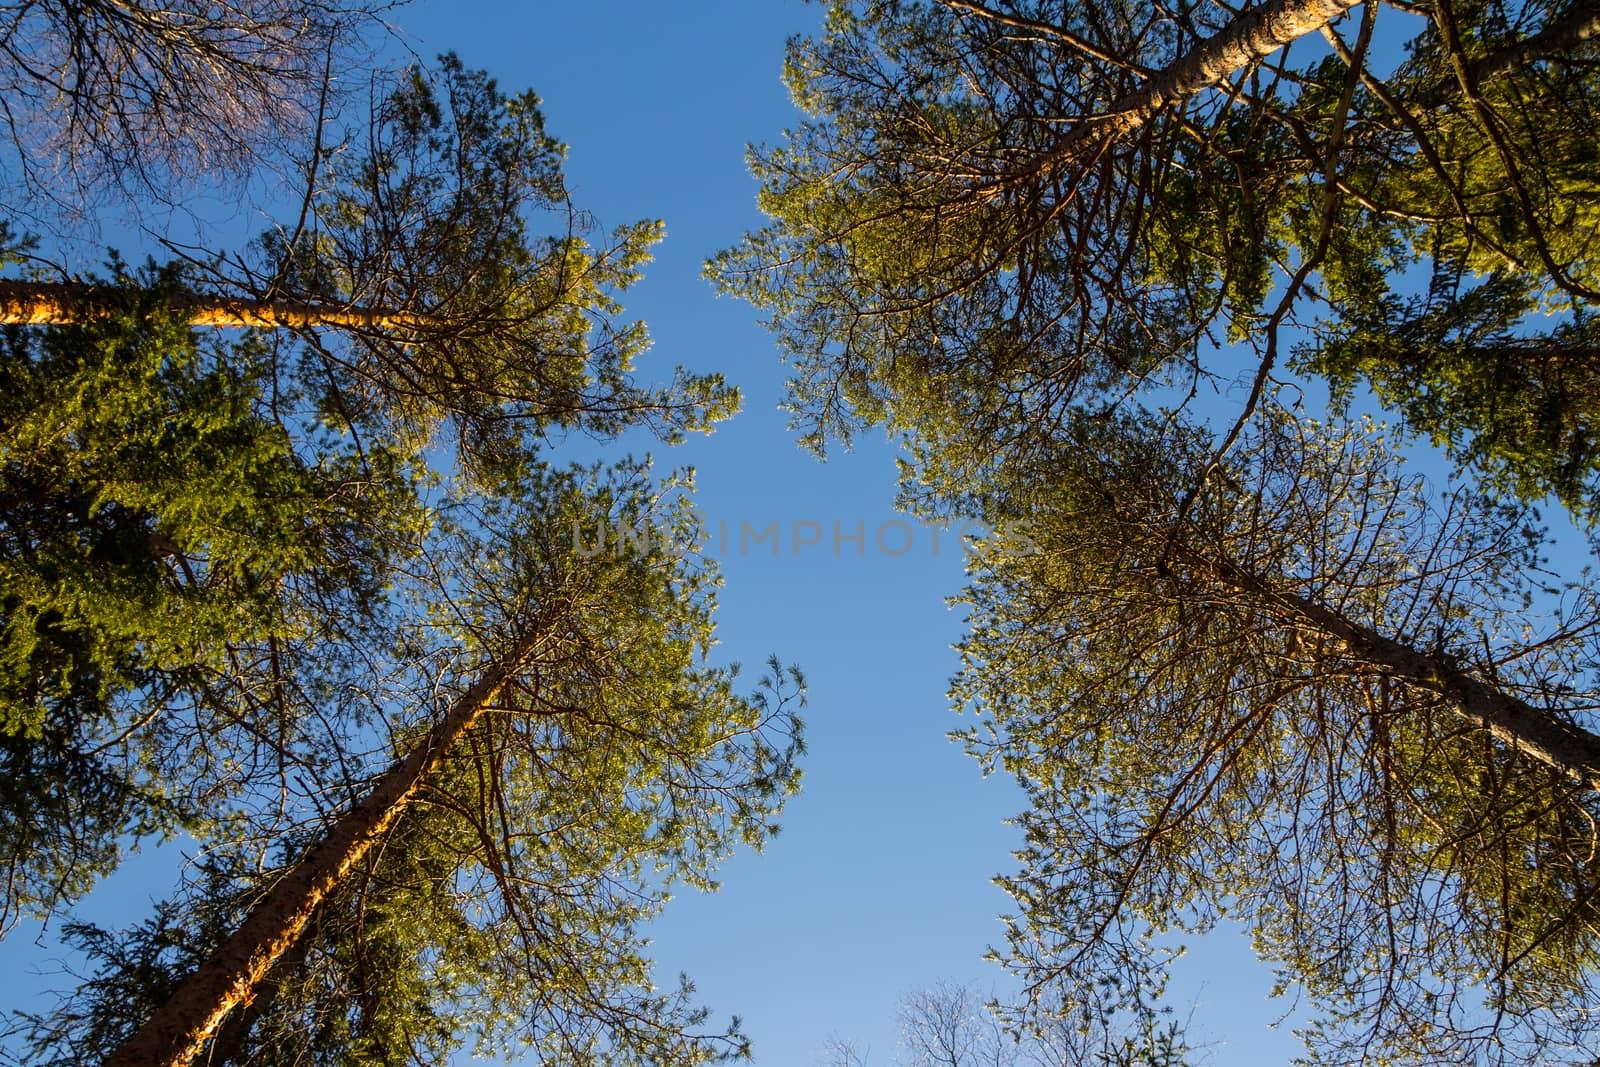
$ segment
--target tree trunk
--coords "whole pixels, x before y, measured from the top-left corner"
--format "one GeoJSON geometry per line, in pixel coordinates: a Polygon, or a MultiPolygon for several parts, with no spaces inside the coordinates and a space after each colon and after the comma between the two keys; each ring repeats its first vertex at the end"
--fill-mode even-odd
{"type": "MultiPolygon", "coordinates": [[[[1471,67],[1473,83],[1481,85],[1513,69],[1519,69],[1537,61],[1571,53],[1587,41],[1600,37],[1600,9],[1591,8],[1588,2],[1580,2],[1564,17],[1548,25],[1532,36],[1495,52],[1473,63],[1471,67]]],[[[1459,83],[1453,79],[1430,96],[1436,99],[1442,98],[1447,90],[1459,91],[1459,83]]]]}
{"type": "Polygon", "coordinates": [[[293,946],[321,902],[394,824],[409,802],[455,744],[475,723],[514,673],[525,666],[542,640],[536,628],[512,653],[494,663],[454,704],[418,747],[388,771],[365,798],[348,810],[256,907],[246,919],[147,1021],[106,1058],[103,1067],[187,1067],[202,1053],[231,1010],[250,1001],[256,989],[275,961],[293,946]]]}
{"type": "MultiPolygon", "coordinates": [[[[357,330],[424,329],[435,324],[427,315],[357,306],[336,306],[294,301],[269,301],[177,291],[168,298],[169,306],[190,314],[193,325],[212,327],[300,328],[326,326],[357,330]]],[[[0,279],[0,325],[71,325],[113,312],[125,302],[125,291],[114,287],[101,287],[72,283],[45,283],[0,279]]]]}
{"type": "Polygon", "coordinates": [[[1240,70],[1263,59],[1302,36],[1317,31],[1358,4],[1362,0],[1272,0],[1267,5],[1241,15],[1215,35],[1204,40],[1149,80],[1142,88],[1115,101],[1103,115],[1088,117],[1075,124],[1038,163],[1035,172],[1044,174],[1147,123],[1168,106],[1221,83],[1240,70]]]}
{"type": "Polygon", "coordinates": [[[1193,552],[1184,554],[1188,561],[1235,591],[1259,602],[1264,601],[1288,610],[1300,622],[1340,642],[1350,654],[1376,670],[1414,686],[1441,695],[1462,719],[1488,732],[1503,743],[1592,790],[1600,792],[1600,736],[1573,725],[1490,684],[1445,659],[1419,651],[1314,600],[1280,588],[1231,564],[1210,561],[1193,552]]]}

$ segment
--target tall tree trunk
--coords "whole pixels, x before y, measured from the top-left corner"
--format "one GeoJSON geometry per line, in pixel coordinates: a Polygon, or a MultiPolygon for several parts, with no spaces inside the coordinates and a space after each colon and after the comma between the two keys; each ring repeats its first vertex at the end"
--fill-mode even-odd
{"type": "MultiPolygon", "coordinates": [[[[1547,25],[1534,35],[1498,50],[1471,64],[1472,83],[1481,85],[1513,69],[1519,69],[1537,61],[1572,52],[1586,42],[1600,37],[1600,10],[1586,1],[1575,3],[1565,16],[1547,25]]],[[[1453,79],[1429,95],[1429,99],[1440,100],[1448,93],[1460,93],[1459,81],[1453,79]]]]}
{"type": "Polygon", "coordinates": [[[1312,599],[1276,586],[1271,582],[1231,564],[1214,561],[1193,552],[1185,552],[1185,560],[1247,598],[1285,610],[1300,623],[1341,643],[1349,654],[1378,671],[1444,698],[1461,719],[1486,731],[1505,744],[1590,789],[1600,792],[1600,736],[1571,724],[1487,682],[1440,656],[1422,652],[1312,599]]]}
{"type": "Polygon", "coordinates": [[[1037,174],[1051,172],[1062,164],[1085,155],[1154,119],[1164,108],[1220,84],[1236,72],[1262,60],[1299,37],[1317,31],[1359,4],[1362,0],[1272,0],[1264,6],[1242,14],[1216,34],[1204,40],[1155,75],[1142,88],[1115,101],[1103,115],[1086,117],[1075,124],[1030,170],[1037,174]]]}
{"type": "Polygon", "coordinates": [[[104,1067],[186,1067],[200,1055],[232,1009],[247,1003],[276,960],[293,946],[321,902],[395,823],[407,805],[457,741],[470,730],[514,673],[526,666],[544,638],[537,627],[510,654],[494,662],[456,702],[413,751],[383,775],[370,793],[341,817],[328,832],[261,901],[248,917],[147,1021],[106,1058],[104,1067]]]}
{"type": "MultiPolygon", "coordinates": [[[[340,306],[282,300],[268,301],[179,291],[168,297],[169,306],[190,313],[193,325],[213,327],[300,327],[327,326],[358,330],[424,329],[436,323],[427,316],[415,313],[353,306],[340,306]]],[[[71,283],[30,282],[0,278],[0,325],[69,325],[113,312],[125,299],[125,292],[115,287],[102,287],[71,283]]]]}

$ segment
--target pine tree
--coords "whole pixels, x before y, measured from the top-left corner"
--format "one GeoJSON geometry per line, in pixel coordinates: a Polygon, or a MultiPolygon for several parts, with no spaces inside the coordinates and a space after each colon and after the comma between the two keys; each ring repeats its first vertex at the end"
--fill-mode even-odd
{"type": "Polygon", "coordinates": [[[1338,20],[1333,6],[1264,4],[1233,14],[1195,3],[1165,13],[1122,3],[1078,12],[1040,3],[933,0],[887,7],[834,3],[824,35],[792,46],[787,77],[809,120],[752,157],[771,224],[710,265],[721,285],[762,307],[795,371],[790,400],[813,445],[871,423],[916,437],[926,473],[949,467],[954,482],[1051,429],[1068,407],[1178,401],[1236,381],[1241,355],[1247,362],[1235,421],[1242,426],[1300,343],[1290,328],[1315,327],[1295,364],[1347,384],[1367,379],[1421,432],[1447,444],[1492,487],[1534,502],[1553,491],[1585,518],[1596,482],[1586,397],[1588,314],[1600,287],[1592,272],[1594,145],[1600,98],[1592,60],[1600,18],[1584,4],[1432,4],[1423,20],[1371,3],[1338,20]],[[1506,390],[1514,397],[1503,417],[1483,422],[1484,398],[1506,390]],[[1402,40],[1407,54],[1397,65],[1374,49],[1402,40]],[[1286,16],[1252,48],[1241,42],[1286,16]]]}
{"type": "Polygon", "coordinates": [[[574,548],[578,517],[680,525],[682,509],[635,464],[609,480],[552,472],[543,455],[551,437],[571,429],[604,437],[638,427],[670,440],[728,414],[737,398],[717,377],[679,374],[666,386],[639,385],[631,364],[648,344],[642,324],[621,321],[617,294],[634,280],[660,225],[640,222],[599,238],[565,196],[559,157],[531,94],[512,97],[447,56],[437,72],[409,71],[378,108],[366,147],[319,157],[305,216],[237,258],[58,283],[10,283],[36,309],[6,329],[15,399],[0,430],[19,502],[7,612],[9,722],[26,757],[16,791],[49,819],[10,825],[23,850],[49,840],[56,854],[22,866],[18,905],[43,910],[81,894],[132,834],[188,830],[213,857],[208,892],[127,936],[75,928],[108,965],[58,1020],[27,1023],[38,1056],[121,1056],[132,1062],[275,1056],[283,1035],[299,1032],[319,1055],[383,1062],[411,1030],[387,1031],[393,1020],[424,1019],[423,1048],[530,1043],[576,1062],[694,1060],[743,1047],[738,1032],[706,1033],[688,997],[655,993],[639,929],[675,881],[708,888],[715,863],[738,842],[759,845],[796,777],[795,674],[774,680],[771,700],[735,696],[731,672],[708,665],[711,572],[668,540],[631,557],[584,559],[574,548]],[[58,762],[101,791],[61,802],[39,769],[45,750],[58,762]],[[273,308],[263,321],[228,320],[217,308],[273,308]],[[392,981],[426,1000],[377,997],[392,981]],[[336,1020],[353,988],[364,1015],[336,1020]],[[192,922],[195,939],[168,936],[179,922],[192,922]]]}
{"type": "Polygon", "coordinates": [[[0,743],[8,801],[1,824],[8,864],[3,915],[44,914],[78,896],[117,861],[123,841],[199,827],[244,786],[239,767],[295,760],[293,743],[269,750],[296,727],[281,688],[316,678],[314,646],[365,633],[384,610],[376,594],[402,545],[428,522],[415,480],[382,446],[329,435],[296,442],[264,405],[262,377],[269,356],[259,341],[207,345],[162,301],[160,278],[153,285],[83,325],[46,331],[10,329],[0,339],[0,532],[0,621],[0,743]]]}
{"type": "Polygon", "coordinates": [[[304,1053],[343,1063],[390,1062],[411,1055],[440,1056],[470,1040],[503,1052],[521,1043],[567,1062],[693,1062],[745,1046],[737,1031],[711,1031],[687,994],[654,991],[640,928],[673,883],[708,886],[711,866],[736,843],[758,844],[773,831],[769,822],[796,781],[798,674],[776,673],[765,695],[736,697],[731,672],[707,667],[715,572],[683,547],[692,532],[687,497],[656,485],[638,464],[610,473],[530,471],[520,496],[498,498],[438,550],[416,596],[434,605],[430,620],[411,619],[397,643],[411,659],[392,665],[385,683],[396,762],[353,790],[351,806],[324,825],[306,824],[266,875],[213,865],[190,903],[121,938],[82,929],[104,962],[63,1013],[30,1021],[34,1049],[63,1063],[118,1045],[109,1062],[287,1062],[304,1053]],[[603,519],[653,531],[650,547],[618,554],[582,554],[573,531],[603,519]]]}
{"type": "Polygon", "coordinates": [[[1079,419],[1057,449],[993,486],[988,514],[1025,523],[1032,554],[992,547],[978,562],[966,599],[973,619],[953,697],[980,717],[967,742],[987,766],[1014,773],[1029,795],[1019,869],[1003,880],[1016,902],[1004,958],[1030,988],[1160,991],[1176,939],[1228,917],[1251,928],[1257,949],[1305,1000],[1313,1062],[1562,1062],[1600,1047],[1582,1006],[1592,1000],[1600,952],[1600,870],[1594,865],[1600,738],[1593,727],[1594,586],[1584,580],[1552,593],[1537,574],[1542,532],[1467,491],[1437,499],[1368,426],[1307,424],[1271,407],[1181,518],[1188,491],[1211,456],[1206,434],[1156,419],[1079,419]]]}

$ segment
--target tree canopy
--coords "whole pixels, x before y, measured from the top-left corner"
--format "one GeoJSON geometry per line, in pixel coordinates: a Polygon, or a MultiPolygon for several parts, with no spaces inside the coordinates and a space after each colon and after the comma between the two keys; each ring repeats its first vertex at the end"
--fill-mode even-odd
{"type": "MultiPolygon", "coordinates": [[[[402,800],[369,810],[393,821],[306,912],[307,928],[290,951],[269,961],[241,1020],[225,1021],[208,1047],[212,1062],[278,1062],[302,1053],[340,1064],[437,1057],[462,1046],[503,1052],[521,1045],[567,1062],[692,1062],[747,1046],[737,1030],[711,1030],[688,990],[656,991],[641,929],[676,883],[709,888],[713,865],[737,843],[759,845],[773,830],[771,819],[796,780],[798,673],[776,671],[753,698],[735,695],[733,672],[708,666],[714,570],[683,547],[691,532],[687,497],[654,484],[643,465],[610,472],[530,471],[523,493],[495,500],[438,546],[417,594],[431,610],[406,620],[382,689],[355,677],[363,700],[382,701],[393,766],[347,784],[353,815],[385,793],[396,772],[410,776],[402,800]],[[574,524],[600,517],[652,525],[661,533],[647,551],[584,556],[573,539],[574,524]]],[[[120,1043],[154,1009],[177,1004],[184,972],[224,958],[217,946],[261,914],[321,851],[348,816],[326,833],[314,818],[280,834],[278,866],[208,864],[185,909],[170,907],[141,929],[118,935],[83,926],[74,932],[102,961],[65,1010],[30,1022],[34,1044],[65,1064],[120,1043]]]]}
{"type": "MultiPolygon", "coordinates": [[[[1015,775],[1029,795],[1007,942],[996,954],[1039,996],[1065,982],[1080,1005],[1159,993],[1179,936],[1236,916],[1309,1010],[1303,1035],[1316,1062],[1590,1062],[1600,1050],[1585,1007],[1594,997],[1596,761],[1593,580],[1564,562],[1533,510],[1552,497],[1581,529],[1592,521],[1597,484],[1586,381],[1592,313],[1596,14],[1590,4],[1533,3],[1072,5],[956,0],[837,2],[820,36],[790,43],[787,77],[806,120],[751,156],[771,224],[710,263],[712,278],[762,309],[793,369],[789,405],[814,448],[878,425],[904,443],[903,500],[931,517],[968,516],[1020,533],[980,552],[964,599],[971,627],[951,699],[979,721],[965,736],[986,767],[1015,775]],[[1456,475],[1432,489],[1409,466],[1419,440],[1440,446],[1456,475]],[[1398,425],[1363,422],[1368,389],[1398,425]]],[[[1051,1009],[1044,1002],[1016,1012],[1019,1027],[1051,1009]]]]}
{"type": "Polygon", "coordinates": [[[1176,514],[1210,452],[1204,435],[1130,421],[1084,424],[1043,469],[1012,473],[1001,507],[1027,517],[1037,554],[990,553],[965,596],[972,623],[953,697],[980,717],[966,739],[985,765],[1014,774],[1030,795],[1020,869],[1004,881],[1016,901],[1006,958],[1031,987],[1066,975],[1113,974],[1123,989],[1160,989],[1177,931],[1201,932],[1226,915],[1250,927],[1258,950],[1317,1008],[1304,1034],[1327,1063],[1389,1055],[1403,1062],[1561,1062],[1595,1042],[1581,1006],[1593,998],[1598,937],[1593,854],[1598,736],[1588,730],[1595,706],[1593,585],[1582,581],[1552,604],[1537,573],[1538,534],[1468,493],[1434,499],[1368,426],[1304,426],[1280,413],[1249,435],[1181,521],[1176,514]],[[1519,722],[1562,738],[1551,745],[1519,736],[1519,722]]]}
{"type": "Polygon", "coordinates": [[[1584,323],[1597,289],[1591,263],[1596,17],[1589,6],[1535,3],[1409,6],[1283,3],[1241,8],[1115,4],[1079,10],[1049,4],[832,3],[824,35],[792,44],[787,78],[808,120],[751,157],[772,225],[712,262],[714,278],[763,309],[795,371],[790,400],[813,445],[866,423],[913,435],[929,471],[936,441],[945,467],[968,469],[1053,428],[1065,410],[1157,395],[1178,403],[1249,361],[1247,413],[1290,356],[1345,383],[1369,380],[1420,431],[1455,445],[1455,454],[1526,499],[1556,493],[1585,515],[1595,476],[1581,406],[1584,323]],[[1482,396],[1505,391],[1514,397],[1499,419],[1481,422],[1482,396]],[[1297,343],[1284,330],[1312,326],[1317,334],[1297,343]]]}
{"type": "MultiPolygon", "coordinates": [[[[195,333],[197,266],[133,270],[114,263],[112,277],[54,287],[56,328],[7,328],[4,447],[7,492],[6,727],[20,771],[31,759],[76,778],[83,798],[133,789],[146,770],[187,780],[146,798],[168,813],[152,825],[106,794],[106,826],[169,830],[219,808],[254,773],[282,784],[297,725],[288,690],[325,691],[339,650],[391,611],[396,568],[414,555],[450,494],[508,490],[551,435],[574,429],[605,436],[642,423],[667,439],[722,418],[736,401],[717,377],[683,375],[658,388],[636,384],[631,366],[648,343],[642,324],[619,321],[618,293],[635,280],[656,226],[627,226],[596,249],[577,231],[559,179],[559,146],[546,135],[533,97],[506,98],[489,79],[447,59],[435,76],[416,70],[402,79],[374,127],[368,155],[352,154],[348,180],[332,182],[295,239],[269,238],[262,245],[298,255],[295,293],[335,309],[367,294],[402,307],[428,296],[425,328],[340,328],[316,322],[225,341],[195,333]],[[178,716],[151,711],[176,708],[190,719],[180,736],[206,738],[201,757],[168,731],[178,716]],[[218,748],[214,717],[236,725],[238,750],[218,748]]],[[[15,833],[34,844],[6,853],[41,874],[9,883],[6,912],[69,900],[112,860],[112,840],[86,830],[87,801],[18,797],[15,833]]]]}
{"type": "Polygon", "coordinates": [[[306,158],[302,211],[243,251],[156,267],[6,280],[0,412],[1,739],[7,771],[5,919],[68,908],[142,838],[186,833],[202,851],[193,881],[147,923],[122,933],[73,924],[69,936],[96,961],[58,1014],[20,1020],[14,1034],[37,1059],[141,1062],[371,1062],[524,1046],[573,1062],[694,1062],[747,1048],[736,1027],[714,1028],[688,991],[657,991],[641,929],[677,883],[711,889],[716,864],[737,844],[761,845],[797,779],[799,674],[775,665],[765,689],[739,696],[732,669],[710,663],[713,568],[685,542],[688,479],[657,481],[644,461],[574,472],[553,463],[550,446],[571,431],[603,438],[642,428],[670,441],[730,414],[738,397],[715,376],[677,371],[666,384],[643,384],[632,365],[649,345],[643,324],[623,320],[619,296],[636,278],[661,225],[647,220],[603,233],[569,201],[535,96],[505,96],[490,78],[451,58],[384,78],[365,137],[306,158]],[[577,529],[598,521],[657,524],[657,539],[631,553],[579,553],[577,529]]]}
{"type": "Polygon", "coordinates": [[[380,442],[360,450],[352,438],[322,434],[295,441],[263,403],[268,352],[261,340],[209,344],[162,305],[160,278],[150,288],[129,292],[119,313],[50,331],[9,328],[0,343],[0,375],[4,376],[3,466],[4,676],[0,680],[7,773],[5,916],[45,913],[81,894],[116,861],[120,840],[189,829],[218,812],[265,749],[283,744],[270,763],[294,756],[284,736],[297,722],[284,687],[314,685],[329,642],[364,639],[387,609],[380,592],[397,557],[429,522],[416,480],[380,442]]]}
{"type": "MultiPolygon", "coordinates": [[[[710,264],[715,282],[760,307],[791,365],[790,409],[816,450],[880,426],[905,447],[901,501],[926,519],[969,517],[1014,534],[974,547],[953,705],[973,717],[962,737],[985,769],[1015,776],[1027,797],[1000,959],[1028,994],[982,1034],[961,992],[913,1001],[907,1027],[928,1060],[1029,1053],[1065,1061],[1177,1062],[1188,1049],[1152,1015],[1183,937],[1238,919],[1302,1008],[1309,1063],[1595,1063],[1600,825],[1596,583],[1574,559],[1594,547],[1600,467],[1593,397],[1600,14],[1580,0],[1288,0],[1072,5],[1031,0],[830,0],[821,34],[791,42],[787,78],[805,120],[751,157],[770,224],[710,264]]],[[[51,3],[0,15],[0,82],[21,186],[64,172],[60,209],[90,211],[92,188],[158,197],[274,156],[294,205],[248,248],[185,252],[169,266],[50,269],[5,228],[0,257],[31,266],[0,284],[0,922],[70,909],[139,840],[185,833],[204,856],[151,919],[128,930],[66,927],[89,961],[58,1013],[20,1017],[11,1036],[42,1062],[381,1063],[520,1049],[561,1062],[693,1062],[749,1052],[737,1025],[714,1025],[689,988],[657,989],[643,927],[676,885],[708,888],[730,848],[763,843],[797,778],[799,675],[778,665],[752,694],[710,656],[715,569],[689,546],[688,481],[658,480],[644,461],[570,470],[552,456],[564,436],[707,430],[738,401],[717,375],[637,376],[649,338],[620,306],[662,229],[652,219],[604,230],[571,200],[539,104],[455,60],[372,73],[370,111],[341,126],[329,75],[372,6],[51,3]],[[577,544],[593,521],[653,530],[609,555],[577,544]]]]}
{"type": "Polygon", "coordinates": [[[8,209],[49,227],[81,225],[112,204],[136,214],[152,202],[171,208],[218,179],[238,183],[265,169],[295,162],[283,158],[284,145],[311,146],[321,141],[323,123],[350,93],[335,75],[342,69],[364,69],[374,50],[371,38],[390,2],[277,0],[154,4],[133,0],[47,0],[7,6],[0,14],[0,87],[7,104],[0,112],[0,144],[5,148],[8,209]]]}

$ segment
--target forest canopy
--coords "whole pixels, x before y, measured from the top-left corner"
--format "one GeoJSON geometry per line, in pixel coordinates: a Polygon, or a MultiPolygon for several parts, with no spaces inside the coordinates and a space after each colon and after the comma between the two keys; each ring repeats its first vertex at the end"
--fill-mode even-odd
{"type": "MultiPolygon", "coordinates": [[[[825,0],[819,31],[790,40],[783,73],[799,115],[749,155],[765,221],[707,265],[712,285],[753,305],[789,366],[788,408],[803,443],[821,454],[882,431],[900,451],[899,504],[918,519],[1022,531],[970,543],[951,703],[974,768],[1020,787],[999,961],[1012,991],[981,1011],[965,986],[941,986],[904,1002],[906,1047],[922,1059],[1173,1065],[1205,1053],[1168,1014],[1173,964],[1187,940],[1238,923],[1272,972],[1312,1064],[1595,1064],[1600,963],[1600,603],[1592,567],[1600,500],[1594,307],[1600,296],[1600,12],[1580,0],[1289,0],[1071,4],[1050,0],[825,0]]],[[[568,1063],[695,1063],[751,1054],[741,1026],[655,974],[648,926],[675,887],[714,888],[723,859],[769,840],[799,779],[804,677],[778,660],[749,680],[714,652],[718,567],[697,539],[692,477],[634,457],[576,463],[569,442],[678,442],[731,416],[739,394],[716,373],[660,366],[624,305],[665,229],[657,218],[597,220],[575,190],[541,102],[452,56],[395,58],[383,4],[42,2],[0,14],[0,775],[0,933],[57,923],[77,971],[53,1009],[12,1014],[6,1048],[39,1063],[395,1063],[476,1054],[568,1063]],[[145,917],[119,930],[74,914],[138,846],[160,842],[191,858],[145,917]],[[194,196],[261,193],[259,236],[225,242],[162,230],[194,196]],[[86,262],[69,239],[113,214],[144,219],[151,246],[86,262]],[[581,548],[578,529],[651,530],[616,553],[581,548]]]]}
{"type": "Polygon", "coordinates": [[[763,312],[790,366],[789,409],[817,450],[880,426],[905,447],[901,501],[928,518],[973,514],[991,525],[1026,524],[1035,553],[991,545],[969,567],[969,629],[951,699],[976,722],[959,734],[986,770],[1013,775],[1028,795],[1001,959],[1028,994],[1005,1013],[1019,1030],[1047,1034],[1062,1010],[1138,1006],[1161,994],[1180,937],[1239,920],[1289,995],[1304,998],[1309,1062],[1591,1063],[1600,1051],[1594,1020],[1600,787],[1592,538],[1599,487],[1592,393],[1600,55],[1600,15],[1587,3],[1288,1],[1247,5],[834,0],[822,34],[791,41],[785,74],[804,119],[750,156],[770,223],[712,261],[711,278],[763,312]]]}
{"type": "Polygon", "coordinates": [[[454,56],[383,66],[378,8],[361,5],[64,3],[14,10],[0,48],[8,190],[0,319],[0,759],[2,763],[0,922],[55,921],[82,964],[52,1011],[14,1014],[7,1041],[31,1063],[437,1063],[457,1053],[533,1054],[570,1063],[692,1063],[749,1053],[736,1018],[717,1024],[689,985],[659,989],[644,929],[676,885],[714,889],[716,866],[738,846],[761,847],[799,778],[801,674],[775,660],[751,682],[712,656],[717,566],[691,544],[691,472],[657,473],[647,458],[576,463],[558,450],[569,434],[609,440],[634,430],[670,444],[733,413],[738,394],[714,374],[635,369],[650,340],[620,304],[662,232],[653,218],[604,229],[567,195],[558,143],[531,92],[510,93],[454,56]],[[167,261],[83,267],[57,239],[105,204],[142,207],[244,182],[267,186],[281,218],[247,246],[200,249],[159,235],[167,261]],[[136,847],[162,841],[192,858],[146,921],[118,931],[72,917],[72,909],[136,847]],[[573,531],[600,523],[658,531],[633,553],[582,553],[573,531]],[[351,61],[373,88],[367,110],[330,78],[351,61]]]}

